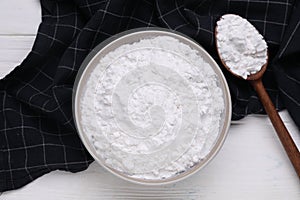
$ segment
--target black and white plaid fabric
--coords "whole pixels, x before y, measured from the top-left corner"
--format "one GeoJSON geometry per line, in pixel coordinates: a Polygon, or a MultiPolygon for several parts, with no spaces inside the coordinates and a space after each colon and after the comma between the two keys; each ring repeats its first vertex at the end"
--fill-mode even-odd
{"type": "MultiPolygon", "coordinates": [[[[179,31],[193,38],[198,42],[219,62],[214,43],[214,29],[216,20],[224,13],[234,13],[246,18],[259,30],[266,39],[270,50],[270,63],[263,80],[274,103],[278,109],[287,108],[296,123],[300,128],[300,8],[299,1],[287,0],[188,0],[82,0],[41,0],[42,12],[42,22],[39,27],[37,37],[32,50],[24,61],[11,73],[0,82],[0,191],[4,191],[18,188],[48,172],[59,169],[74,172],[85,170],[93,160],[82,144],[76,132],[72,119],[71,98],[74,79],[82,61],[95,46],[105,39],[119,32],[133,28],[154,26],[163,27],[179,31]]],[[[231,91],[233,104],[233,120],[239,119],[250,113],[264,113],[263,109],[255,93],[248,83],[232,76],[222,68],[227,79],[231,91]]]]}

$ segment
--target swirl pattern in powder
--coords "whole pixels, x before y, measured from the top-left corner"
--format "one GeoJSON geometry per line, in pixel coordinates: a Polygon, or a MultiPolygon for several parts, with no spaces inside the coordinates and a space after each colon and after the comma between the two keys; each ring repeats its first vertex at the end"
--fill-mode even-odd
{"type": "Polygon", "coordinates": [[[153,180],[166,179],[177,175],[188,170],[205,158],[217,140],[219,132],[222,114],[224,110],[224,100],[222,90],[218,85],[217,76],[209,64],[204,61],[197,51],[173,37],[167,36],[158,36],[147,39],[143,39],[135,43],[122,45],[102,57],[88,79],[80,100],[81,125],[83,130],[88,136],[98,155],[105,165],[130,177],[153,180]]]}

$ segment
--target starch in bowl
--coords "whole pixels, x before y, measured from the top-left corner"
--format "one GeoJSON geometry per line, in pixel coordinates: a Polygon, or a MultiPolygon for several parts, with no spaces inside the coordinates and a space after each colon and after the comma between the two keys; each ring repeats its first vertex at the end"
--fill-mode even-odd
{"type": "Polygon", "coordinates": [[[74,99],[74,116],[77,128],[84,144],[92,155],[100,164],[113,173],[129,181],[146,184],[157,184],[173,182],[181,179],[197,171],[203,166],[216,154],[223,142],[229,126],[231,112],[229,91],[224,78],[213,59],[198,45],[191,40],[177,33],[159,29],[150,30],[146,29],[122,34],[101,44],[83,64],[83,68],[77,78],[74,99]]]}

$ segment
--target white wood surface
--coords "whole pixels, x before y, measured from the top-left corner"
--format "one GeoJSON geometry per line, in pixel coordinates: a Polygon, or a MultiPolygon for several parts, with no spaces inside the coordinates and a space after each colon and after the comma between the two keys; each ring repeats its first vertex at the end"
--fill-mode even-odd
{"type": "MultiPolygon", "coordinates": [[[[83,199],[87,200],[110,199],[194,199],[208,200],[221,199],[263,200],[267,199],[278,200],[300,200],[300,182],[277,137],[267,117],[255,115],[233,123],[230,128],[228,136],[218,155],[203,170],[186,180],[174,184],[158,187],[140,186],[126,182],[110,174],[94,162],[86,171],[74,174],[60,171],[51,172],[20,189],[0,194],[0,200],[37,200],[42,199],[47,200],[58,199],[56,200],[69,199],[75,200],[83,199]]],[[[38,0],[2,0],[0,6],[0,78],[6,74],[22,61],[32,46],[37,28],[40,21],[40,9],[38,0]]],[[[280,113],[287,127],[292,134],[299,148],[300,144],[300,133],[286,111],[280,113]]]]}
{"type": "Polygon", "coordinates": [[[16,35],[21,35],[32,36],[36,34],[38,26],[41,20],[40,18],[41,12],[39,0],[1,0],[0,7],[0,35],[10,35],[8,36],[16,35]]]}

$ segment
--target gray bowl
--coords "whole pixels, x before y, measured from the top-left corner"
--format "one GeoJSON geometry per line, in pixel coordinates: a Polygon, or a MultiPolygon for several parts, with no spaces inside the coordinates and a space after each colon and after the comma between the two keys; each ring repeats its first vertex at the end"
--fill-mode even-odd
{"type": "Polygon", "coordinates": [[[118,34],[106,40],[100,44],[94,49],[91,52],[84,61],[78,73],[74,84],[72,101],[73,105],[73,114],[77,130],[84,145],[95,160],[97,162],[111,173],[123,179],[134,183],[148,185],[159,185],[176,182],[192,175],[204,167],[209,161],[213,159],[220,149],[226,137],[231,119],[231,100],[229,90],[225,79],[218,65],[212,58],[201,46],[191,39],[180,33],[166,29],[156,28],[144,28],[140,29],[135,29],[118,34]],[[97,154],[95,149],[84,132],[80,122],[79,101],[81,95],[83,91],[83,88],[92,70],[97,66],[98,62],[103,56],[121,46],[122,45],[137,42],[141,39],[152,38],[157,36],[170,36],[177,39],[181,42],[188,45],[199,53],[202,57],[212,68],[218,78],[217,83],[222,90],[225,108],[221,118],[222,118],[218,136],[212,148],[205,158],[200,162],[188,170],[170,178],[158,180],[153,180],[134,178],[118,171],[111,167],[107,166],[103,160],[97,154]]]}

